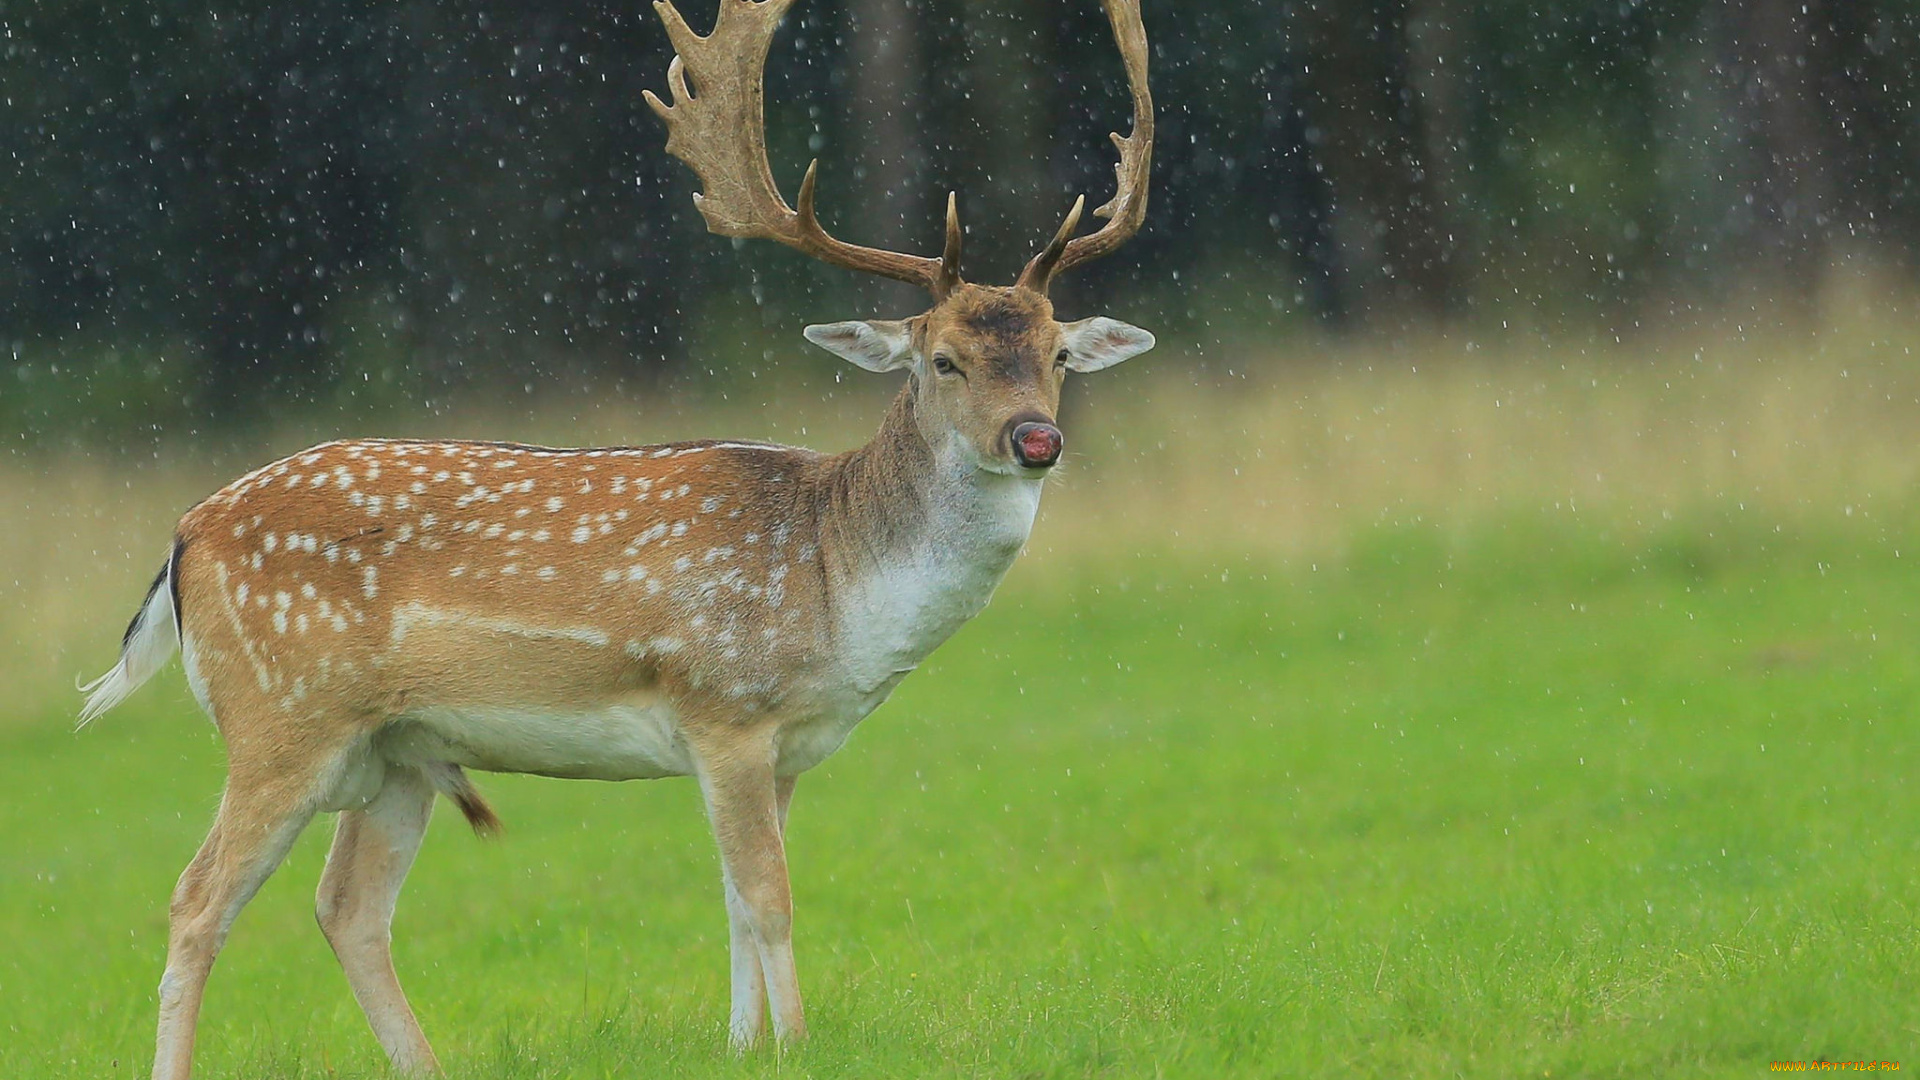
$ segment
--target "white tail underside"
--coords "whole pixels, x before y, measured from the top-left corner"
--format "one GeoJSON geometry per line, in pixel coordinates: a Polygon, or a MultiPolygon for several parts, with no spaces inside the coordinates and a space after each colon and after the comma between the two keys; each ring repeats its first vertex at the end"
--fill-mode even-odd
{"type": "Polygon", "coordinates": [[[122,702],[151,677],[174,655],[180,644],[173,599],[173,563],[170,559],[166,571],[155,585],[129,631],[118,661],[111,670],[78,688],[88,695],[76,727],[82,727],[122,702]]]}

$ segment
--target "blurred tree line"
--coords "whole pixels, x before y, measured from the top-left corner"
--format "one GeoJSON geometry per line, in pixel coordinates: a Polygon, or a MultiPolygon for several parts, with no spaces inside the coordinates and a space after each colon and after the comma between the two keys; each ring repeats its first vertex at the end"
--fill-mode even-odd
{"type": "MultiPolygon", "coordinates": [[[[313,6],[227,0],[187,6],[0,0],[0,346],[11,353],[0,397],[122,376],[189,387],[194,412],[223,414],[404,368],[416,386],[548,378],[558,366],[590,378],[667,371],[747,317],[780,322],[912,311],[913,294],[820,267],[766,243],[735,255],[692,211],[693,174],[663,152],[664,131],[639,94],[663,87],[670,51],[643,0],[349,0],[313,6]]],[[[1920,230],[1917,0],[1283,0],[1185,4],[1146,0],[1159,124],[1152,212],[1140,239],[1070,283],[1061,305],[1078,315],[1092,295],[1144,322],[1384,329],[1524,313],[1612,326],[1748,290],[1799,303],[1834,261],[1866,258],[1911,274],[1920,230]]],[[[843,238],[933,253],[945,191],[960,191],[971,278],[1006,282],[1080,191],[1099,204],[1112,190],[1110,130],[1127,130],[1123,73],[1095,0],[806,0],[790,14],[769,67],[769,130],[775,173],[791,199],[808,157],[822,158],[822,218],[843,238]]],[[[683,0],[696,27],[711,24],[711,0],[683,0]]]]}

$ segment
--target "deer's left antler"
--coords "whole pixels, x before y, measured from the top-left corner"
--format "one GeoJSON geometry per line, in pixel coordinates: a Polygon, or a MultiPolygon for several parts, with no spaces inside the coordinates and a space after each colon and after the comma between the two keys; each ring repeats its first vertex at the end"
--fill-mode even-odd
{"type": "Polygon", "coordinates": [[[1116,166],[1117,186],[1114,197],[1093,212],[1108,222],[1095,233],[1073,238],[1084,204],[1084,197],[1077,199],[1057,235],[1023,270],[1016,286],[1044,294],[1055,275],[1111,253],[1137,233],[1144,220],[1148,198],[1154,125],[1153,106],[1147,78],[1148,48],[1138,0],[1103,0],[1127,73],[1132,100],[1133,128],[1130,136],[1110,135],[1121,156],[1116,166]]]}

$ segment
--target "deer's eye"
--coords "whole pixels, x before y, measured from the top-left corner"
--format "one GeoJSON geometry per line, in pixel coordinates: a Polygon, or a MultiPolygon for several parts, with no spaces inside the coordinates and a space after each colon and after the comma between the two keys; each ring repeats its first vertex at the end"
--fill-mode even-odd
{"type": "Polygon", "coordinates": [[[945,354],[936,354],[933,359],[933,365],[936,372],[942,374],[952,374],[956,372],[957,368],[953,360],[945,354]]]}
{"type": "Polygon", "coordinates": [[[1062,348],[1056,356],[1055,361],[1056,367],[1062,367],[1066,365],[1071,355],[1070,350],[1066,348],[1062,348]]]}

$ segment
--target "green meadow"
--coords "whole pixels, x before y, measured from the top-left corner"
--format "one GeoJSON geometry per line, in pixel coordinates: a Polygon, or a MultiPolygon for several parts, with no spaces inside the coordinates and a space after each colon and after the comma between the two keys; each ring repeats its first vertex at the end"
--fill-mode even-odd
{"type": "MultiPolygon", "coordinates": [[[[400,903],[395,962],[452,1077],[793,1077],[1756,1076],[1780,1060],[1920,1062],[1920,787],[1920,500],[1913,499],[1917,378],[1872,342],[1816,339],[1794,356],[1475,360],[1441,374],[1393,355],[1367,355],[1242,387],[1122,374],[1075,391],[1081,456],[1050,498],[1030,550],[986,612],[932,657],[832,760],[800,781],[790,827],[798,960],[813,1038],[735,1060],[725,1052],[726,932],[716,861],[691,782],[605,784],[481,776],[508,829],[483,842],[443,807],[400,903]]],[[[71,679],[106,666],[177,512],[236,463],[190,457],[122,480],[101,463],[16,459],[0,482],[25,522],[10,538],[0,754],[0,1076],[140,1076],[148,1066],[169,888],[208,824],[222,778],[222,748],[173,669],[122,708],[76,734],[71,679]]],[[[241,919],[211,981],[200,1031],[199,1076],[382,1077],[387,1070],[310,913],[331,822],[319,820],[241,919]]]]}

